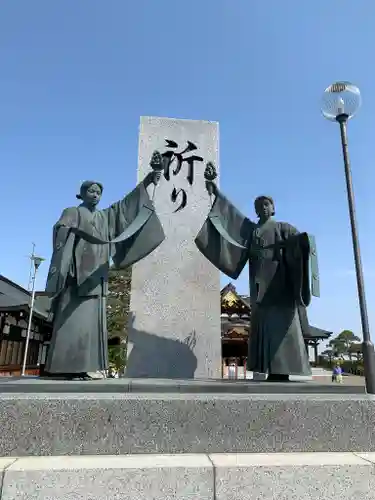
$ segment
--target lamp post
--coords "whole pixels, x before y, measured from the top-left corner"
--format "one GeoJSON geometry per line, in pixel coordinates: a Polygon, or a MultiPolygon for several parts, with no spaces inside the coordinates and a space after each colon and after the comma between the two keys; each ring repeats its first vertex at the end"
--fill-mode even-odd
{"type": "Polygon", "coordinates": [[[367,393],[371,394],[375,394],[375,358],[374,347],[371,341],[365,293],[363,272],[358,235],[352,178],[348,151],[347,130],[347,126],[348,120],[354,116],[361,104],[361,96],[358,87],[348,82],[336,82],[328,87],[325,91],[323,97],[322,112],[325,118],[331,121],[335,121],[339,124],[345,172],[346,183],[352,238],[356,275],[363,339],[362,346],[365,380],[367,393]]]}
{"type": "Polygon", "coordinates": [[[35,284],[36,276],[38,269],[40,265],[45,259],[35,256],[34,253],[30,256],[33,267],[33,272],[31,280],[32,284],[31,297],[29,312],[29,315],[27,331],[25,347],[21,376],[25,376],[27,358],[29,345],[31,328],[32,324],[32,319],[34,307],[35,297],[35,284]]]}

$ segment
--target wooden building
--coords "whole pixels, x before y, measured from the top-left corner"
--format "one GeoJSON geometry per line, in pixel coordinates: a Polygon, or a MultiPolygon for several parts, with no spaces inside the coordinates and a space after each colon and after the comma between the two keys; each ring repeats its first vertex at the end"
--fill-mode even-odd
{"type": "MultiPolygon", "coordinates": [[[[248,352],[248,339],[251,334],[251,320],[250,297],[238,294],[234,285],[230,283],[221,290],[221,330],[222,352],[222,375],[225,379],[228,375],[228,366],[233,364],[236,378],[245,378],[245,369],[248,352]]],[[[320,342],[328,340],[333,333],[314,327],[310,326],[310,335],[304,338],[307,351],[311,359],[311,347],[313,351],[313,356],[312,365],[315,366],[318,362],[318,347],[320,342]]]]}
{"type": "MultiPolygon", "coordinates": [[[[0,274],[0,376],[7,376],[20,375],[23,362],[30,309],[31,295],[28,291],[0,274]]],[[[52,330],[51,325],[48,321],[48,314],[47,310],[43,305],[43,299],[39,299],[39,293],[36,297],[31,327],[28,354],[26,362],[26,373],[30,375],[35,375],[39,374],[45,362],[46,354],[52,330]]]]}

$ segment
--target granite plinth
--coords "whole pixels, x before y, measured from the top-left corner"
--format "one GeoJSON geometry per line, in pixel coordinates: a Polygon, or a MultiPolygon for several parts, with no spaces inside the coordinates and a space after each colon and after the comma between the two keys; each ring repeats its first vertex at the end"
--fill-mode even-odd
{"type": "MultiPolygon", "coordinates": [[[[116,380],[99,383],[86,382],[86,392],[70,392],[76,383],[56,382],[54,386],[62,385],[66,391],[47,392],[49,382],[24,380],[16,382],[4,381],[1,386],[0,403],[0,456],[71,455],[107,455],[161,453],[260,453],[287,452],[375,452],[375,399],[370,395],[337,393],[306,393],[315,384],[304,383],[305,393],[286,394],[286,387],[293,387],[293,383],[278,387],[279,393],[256,393],[254,389],[267,384],[244,383],[243,387],[254,387],[253,391],[235,394],[226,392],[190,392],[186,389],[168,393],[160,385],[157,392],[151,392],[152,384],[142,386],[132,381],[133,391],[125,391],[126,381],[122,392],[115,392],[116,380]],[[95,392],[94,387],[108,387],[106,392],[95,392]],[[46,384],[44,394],[34,388],[46,384]],[[23,392],[20,385],[31,386],[23,392]],[[3,388],[13,386],[11,392],[3,388]]],[[[224,382],[221,386],[240,388],[241,384],[224,382]]],[[[200,381],[185,381],[186,387],[200,381]]],[[[335,387],[336,391],[343,391],[344,387],[335,387]]]]}
{"type": "Polygon", "coordinates": [[[127,377],[187,378],[218,378],[221,370],[220,273],[199,251],[194,241],[204,222],[210,209],[210,199],[205,186],[204,171],[207,162],[212,161],[218,169],[218,123],[196,120],[186,120],[156,117],[142,117],[140,124],[138,172],[138,182],[150,171],[149,164],[153,151],[181,153],[189,144],[198,148],[182,155],[184,159],[197,158],[190,164],[184,160],[179,167],[176,157],[155,190],[154,204],[165,233],[165,240],[157,249],[132,267],[130,314],[130,322],[128,330],[129,356],[127,363],[127,377]],[[177,147],[168,147],[165,139],[177,143],[177,147]],[[185,196],[186,206],[181,205],[185,196]]]}
{"type": "Polygon", "coordinates": [[[365,394],[365,385],[326,384],[315,381],[293,381],[285,383],[245,380],[227,380],[219,379],[215,380],[193,379],[188,380],[174,379],[147,379],[129,378],[83,381],[69,381],[56,378],[24,377],[0,377],[0,393],[23,393],[54,394],[58,393],[93,394],[111,393],[115,394],[138,393],[145,393],[152,394],[156,393],[171,394],[175,393],[200,394],[228,394],[232,395],[241,394],[338,394],[365,394]]]}

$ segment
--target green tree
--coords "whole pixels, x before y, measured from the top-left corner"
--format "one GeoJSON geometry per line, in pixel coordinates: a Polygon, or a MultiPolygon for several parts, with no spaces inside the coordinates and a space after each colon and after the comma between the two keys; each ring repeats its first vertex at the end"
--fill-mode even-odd
{"type": "Polygon", "coordinates": [[[346,352],[345,344],[341,341],[339,341],[336,339],[332,339],[328,344],[332,351],[334,357],[339,357],[345,354],[346,352]]]}
{"type": "Polygon", "coordinates": [[[109,272],[107,306],[107,321],[108,335],[109,339],[113,339],[117,338],[123,341],[127,339],[127,327],[130,302],[131,278],[131,268],[123,270],[118,270],[111,268],[109,272]]]}
{"type": "Polygon", "coordinates": [[[331,364],[333,357],[334,359],[334,353],[332,349],[325,349],[320,355],[328,359],[331,364]]]}
{"type": "Polygon", "coordinates": [[[352,343],[349,349],[349,354],[355,357],[357,361],[361,361],[363,357],[362,352],[362,346],[361,344],[356,342],[357,343],[352,343]]]}
{"type": "Polygon", "coordinates": [[[128,319],[130,303],[131,277],[131,268],[124,270],[118,270],[111,268],[109,272],[107,306],[108,349],[110,367],[121,373],[126,366],[127,350],[127,335],[128,319]]]}
{"type": "Polygon", "coordinates": [[[353,351],[351,347],[354,343],[360,341],[360,338],[353,333],[352,331],[348,330],[344,330],[334,339],[329,342],[329,345],[335,353],[336,356],[347,355],[351,361],[352,357],[353,351]]]}

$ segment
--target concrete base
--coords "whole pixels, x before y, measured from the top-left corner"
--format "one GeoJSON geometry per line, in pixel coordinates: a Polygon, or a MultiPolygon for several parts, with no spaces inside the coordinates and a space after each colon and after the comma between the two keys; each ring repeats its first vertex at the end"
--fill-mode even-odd
{"type": "Polygon", "coordinates": [[[294,453],[290,454],[230,455],[159,455],[75,457],[32,457],[14,460],[0,459],[0,473],[3,472],[0,500],[28,500],[35,499],[78,500],[82,499],[101,500],[113,499],[132,500],[152,499],[157,500],[193,500],[257,500],[261,498],[273,499],[350,500],[357,498],[365,500],[375,499],[375,454],[357,453],[294,453]]]}
{"type": "Polygon", "coordinates": [[[375,452],[375,401],[371,395],[355,394],[355,386],[350,394],[344,393],[351,386],[323,386],[313,382],[283,384],[234,382],[164,381],[113,381],[77,383],[23,380],[16,382],[7,381],[0,386],[0,390],[8,389],[0,395],[0,456],[11,457],[54,455],[95,455],[177,453],[261,453],[284,452],[375,452]],[[316,388],[327,391],[328,387],[333,394],[314,392],[316,388]],[[76,392],[82,385],[86,392],[76,392]],[[300,393],[290,394],[292,389],[300,393]],[[243,392],[233,393],[241,388],[243,392]]]}
{"type": "Polygon", "coordinates": [[[172,393],[217,394],[329,394],[365,394],[365,385],[328,384],[296,377],[287,383],[273,382],[267,382],[265,374],[255,374],[255,380],[205,379],[189,379],[181,380],[177,379],[135,378],[129,378],[83,381],[70,381],[59,379],[32,377],[0,377],[0,394],[13,393],[19,393],[26,394],[30,393],[47,394],[69,393],[82,394],[120,394],[131,393],[144,394],[157,393],[168,394],[172,393]]]}

